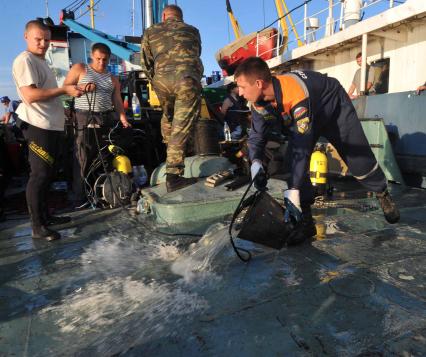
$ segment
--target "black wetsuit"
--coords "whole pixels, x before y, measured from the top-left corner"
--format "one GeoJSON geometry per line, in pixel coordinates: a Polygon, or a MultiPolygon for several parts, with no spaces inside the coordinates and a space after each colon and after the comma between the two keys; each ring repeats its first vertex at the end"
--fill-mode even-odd
{"type": "Polygon", "coordinates": [[[63,139],[63,132],[59,131],[43,129],[22,121],[20,127],[28,144],[28,158],[31,170],[26,190],[26,196],[29,212],[31,216],[31,221],[33,226],[37,226],[46,225],[45,221],[48,215],[47,200],[47,196],[49,188],[57,168],[57,160],[60,150],[60,145],[63,139]]]}

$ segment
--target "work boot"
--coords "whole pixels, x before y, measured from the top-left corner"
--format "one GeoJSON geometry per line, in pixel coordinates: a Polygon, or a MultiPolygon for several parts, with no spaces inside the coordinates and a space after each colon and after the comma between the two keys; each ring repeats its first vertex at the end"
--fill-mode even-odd
{"type": "Polygon", "coordinates": [[[285,243],[289,246],[301,244],[308,239],[316,235],[316,229],[315,222],[312,216],[310,209],[302,212],[302,219],[291,227],[291,231],[288,236],[285,243]]]}
{"type": "Polygon", "coordinates": [[[46,223],[48,226],[55,225],[60,225],[65,224],[71,222],[71,217],[69,216],[57,216],[49,215],[46,219],[46,223]]]}
{"type": "Polygon", "coordinates": [[[399,211],[388,190],[387,189],[381,193],[376,193],[376,197],[378,200],[383,211],[385,218],[388,222],[392,224],[398,222],[400,218],[400,214],[399,211]]]}
{"type": "Polygon", "coordinates": [[[32,238],[35,239],[44,239],[48,241],[52,241],[57,240],[61,238],[61,235],[56,231],[49,229],[42,225],[43,226],[33,226],[32,231],[32,238]]]}
{"type": "Polygon", "coordinates": [[[180,189],[193,184],[197,182],[197,178],[185,178],[181,176],[174,174],[167,174],[166,179],[166,185],[167,191],[168,193],[173,192],[180,189]]]}

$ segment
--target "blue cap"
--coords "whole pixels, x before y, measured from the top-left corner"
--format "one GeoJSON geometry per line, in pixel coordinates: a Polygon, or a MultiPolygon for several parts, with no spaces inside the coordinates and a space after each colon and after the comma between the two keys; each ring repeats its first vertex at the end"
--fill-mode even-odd
{"type": "Polygon", "coordinates": [[[2,96],[4,97],[0,97],[0,102],[3,103],[10,102],[10,100],[8,96],[2,96]]]}

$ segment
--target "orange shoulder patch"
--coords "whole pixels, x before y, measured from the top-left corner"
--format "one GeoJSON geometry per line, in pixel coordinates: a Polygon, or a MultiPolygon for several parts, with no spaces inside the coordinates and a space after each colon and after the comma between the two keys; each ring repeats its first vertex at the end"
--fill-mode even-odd
{"type": "Polygon", "coordinates": [[[290,113],[290,111],[293,107],[295,105],[307,98],[303,89],[296,79],[290,76],[286,75],[275,76],[280,82],[281,87],[283,95],[283,104],[285,112],[290,113]]]}

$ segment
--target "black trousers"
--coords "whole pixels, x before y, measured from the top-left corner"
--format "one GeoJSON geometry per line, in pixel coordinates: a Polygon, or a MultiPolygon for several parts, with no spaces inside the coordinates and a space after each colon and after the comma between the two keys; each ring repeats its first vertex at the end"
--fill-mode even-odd
{"type": "Polygon", "coordinates": [[[45,130],[24,122],[21,126],[24,136],[27,141],[29,154],[28,159],[31,171],[26,189],[26,198],[32,226],[39,226],[45,224],[45,220],[48,214],[47,198],[50,184],[55,175],[57,164],[57,159],[59,152],[62,135],[62,131],[45,130]]]}
{"type": "Polygon", "coordinates": [[[96,145],[95,130],[101,148],[108,143],[108,134],[114,119],[114,112],[108,112],[100,114],[94,113],[91,118],[88,112],[76,111],[76,130],[74,152],[75,157],[73,171],[73,190],[76,201],[86,200],[85,179],[93,162],[99,155],[97,144],[96,145]]]}
{"type": "MultiPolygon", "coordinates": [[[[353,105],[346,92],[342,88],[338,95],[335,99],[336,103],[336,108],[332,120],[328,120],[328,124],[315,130],[316,135],[315,144],[320,136],[326,138],[336,149],[348,167],[353,176],[365,187],[370,191],[375,192],[381,192],[385,190],[387,186],[387,180],[374,155],[371,149],[353,105]]],[[[301,195],[301,206],[307,207],[314,202],[314,191],[308,174],[307,172],[304,184],[300,189],[301,195]]],[[[315,119],[321,122],[321,117],[315,119]]]]}

